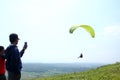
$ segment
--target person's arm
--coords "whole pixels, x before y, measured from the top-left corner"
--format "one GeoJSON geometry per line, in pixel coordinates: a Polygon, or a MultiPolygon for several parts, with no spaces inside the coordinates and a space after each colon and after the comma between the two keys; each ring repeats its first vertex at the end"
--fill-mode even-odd
{"type": "Polygon", "coordinates": [[[25,51],[25,49],[22,49],[20,52],[20,56],[22,57],[25,51]]]}
{"type": "Polygon", "coordinates": [[[27,42],[25,42],[25,43],[22,50],[20,52],[21,57],[22,57],[24,53],[27,48],[27,42]]]}

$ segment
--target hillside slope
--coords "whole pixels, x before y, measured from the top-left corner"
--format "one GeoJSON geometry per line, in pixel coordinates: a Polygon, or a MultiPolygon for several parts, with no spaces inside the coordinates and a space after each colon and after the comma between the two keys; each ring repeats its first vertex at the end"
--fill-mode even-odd
{"type": "Polygon", "coordinates": [[[120,63],[114,63],[116,64],[111,64],[99,67],[95,69],[90,70],[82,72],[76,72],[74,73],[61,75],[57,76],[53,76],[45,78],[41,78],[31,79],[32,80],[120,80],[120,63]]]}

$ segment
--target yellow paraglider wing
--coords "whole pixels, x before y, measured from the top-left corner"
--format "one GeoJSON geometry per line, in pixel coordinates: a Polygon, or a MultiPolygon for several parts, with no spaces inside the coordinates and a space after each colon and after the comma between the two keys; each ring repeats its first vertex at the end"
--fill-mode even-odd
{"type": "Polygon", "coordinates": [[[95,37],[95,33],[93,28],[91,26],[87,25],[74,25],[76,26],[72,26],[70,29],[70,33],[73,33],[76,29],[80,27],[85,29],[86,31],[90,33],[91,37],[94,38],[95,37]]]}

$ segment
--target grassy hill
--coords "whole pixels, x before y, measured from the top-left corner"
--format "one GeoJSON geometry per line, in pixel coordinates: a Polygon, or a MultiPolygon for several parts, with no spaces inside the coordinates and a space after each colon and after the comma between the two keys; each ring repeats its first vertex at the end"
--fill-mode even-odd
{"type": "Polygon", "coordinates": [[[78,72],[67,74],[60,75],[56,76],[52,76],[44,78],[40,78],[32,79],[30,80],[120,80],[120,63],[114,63],[116,64],[111,64],[99,67],[95,69],[90,70],[82,72],[78,72]]]}

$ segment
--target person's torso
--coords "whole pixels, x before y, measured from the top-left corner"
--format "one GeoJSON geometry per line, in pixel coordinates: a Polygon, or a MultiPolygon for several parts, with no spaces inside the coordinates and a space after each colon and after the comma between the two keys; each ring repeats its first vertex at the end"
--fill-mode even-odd
{"type": "Polygon", "coordinates": [[[5,59],[4,59],[0,57],[0,74],[5,74],[6,70],[6,68],[5,59]]]}
{"type": "Polygon", "coordinates": [[[6,66],[7,70],[12,71],[16,71],[14,70],[19,69],[19,71],[22,67],[22,64],[21,59],[17,46],[11,45],[13,46],[9,46],[6,50],[7,59],[6,60],[6,66]]]}

